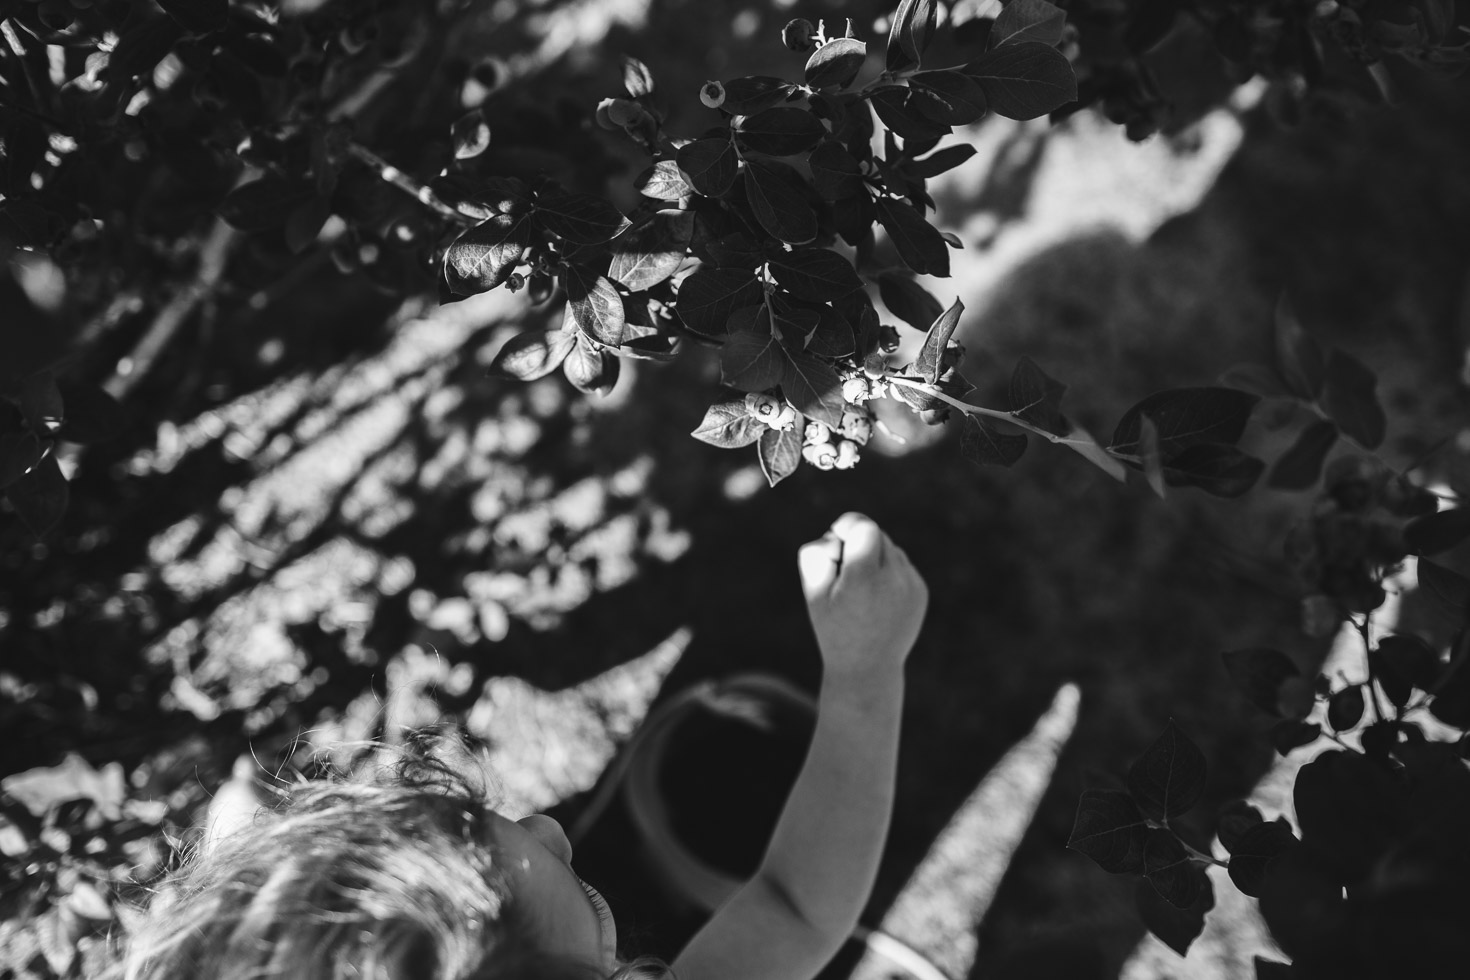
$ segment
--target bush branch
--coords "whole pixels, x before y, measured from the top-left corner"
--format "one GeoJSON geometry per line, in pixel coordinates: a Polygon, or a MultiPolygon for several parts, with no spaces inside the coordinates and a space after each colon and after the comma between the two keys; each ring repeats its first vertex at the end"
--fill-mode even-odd
{"type": "Polygon", "coordinates": [[[410,195],[442,216],[461,224],[470,225],[477,223],[473,219],[450,206],[441,199],[428,187],[422,184],[359,144],[352,143],[348,145],[348,154],[376,170],[382,179],[410,195]]]}

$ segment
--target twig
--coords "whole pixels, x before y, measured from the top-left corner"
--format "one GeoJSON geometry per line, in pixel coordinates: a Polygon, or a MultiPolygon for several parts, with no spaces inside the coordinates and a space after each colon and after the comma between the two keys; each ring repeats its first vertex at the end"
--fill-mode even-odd
{"type": "Polygon", "coordinates": [[[193,279],[182,287],[158,313],[129,356],[120,361],[115,372],[102,387],[120,401],[147,376],[157,358],[201,302],[218,288],[228,257],[240,234],[222,219],[217,219],[200,250],[199,262],[193,279]]]}
{"type": "Polygon", "coordinates": [[[349,143],[348,154],[377,170],[381,178],[409,194],[444,217],[465,225],[475,225],[475,220],[450,206],[441,199],[428,187],[418,182],[358,143],[349,143]]]}
{"type": "Polygon", "coordinates": [[[1105,472],[1120,482],[1126,481],[1126,469],[1118,459],[1106,456],[1104,450],[1089,437],[1087,442],[1058,434],[1034,425],[1013,414],[967,403],[946,394],[935,386],[905,378],[890,375],[885,380],[890,384],[920,391],[968,414],[988,417],[1009,423],[1043,438],[1053,443],[1066,446],[1083,455],[1105,472]],[[1084,446],[1098,449],[1097,454],[1084,451],[1084,446]]]}

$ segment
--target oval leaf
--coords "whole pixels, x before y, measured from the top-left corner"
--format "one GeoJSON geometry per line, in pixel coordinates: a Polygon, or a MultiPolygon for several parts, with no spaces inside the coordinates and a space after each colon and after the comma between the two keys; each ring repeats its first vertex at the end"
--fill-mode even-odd
{"type": "Polygon", "coordinates": [[[809,154],[808,161],[811,168],[813,182],[820,196],[827,201],[837,201],[860,193],[864,187],[859,162],[842,144],[834,140],[824,140],[809,154]]]}
{"type": "Polygon", "coordinates": [[[1158,434],[1160,451],[1166,460],[1192,446],[1206,443],[1235,444],[1241,437],[1258,398],[1248,393],[1226,388],[1201,387],[1166,390],[1152,395],[1130,408],[1118,423],[1109,448],[1122,453],[1135,453],[1139,437],[1141,418],[1146,415],[1154,421],[1158,434]]]}
{"type": "Polygon", "coordinates": [[[527,331],[513,337],[505,343],[487,368],[487,374],[525,381],[531,381],[548,375],[561,365],[576,343],[575,332],[558,329],[553,331],[527,331]]]}
{"type": "Polygon", "coordinates": [[[854,80],[864,63],[866,56],[866,43],[853,38],[835,38],[817,48],[808,59],[805,68],[805,80],[807,85],[814,89],[847,87],[854,80]]]}
{"type": "Polygon", "coordinates": [[[634,226],[613,242],[608,278],[621,284],[631,292],[641,292],[669,278],[684,260],[687,246],[692,234],[694,218],[692,212],[657,212],[642,224],[634,226]]]}
{"type": "Polygon", "coordinates": [[[528,224],[523,217],[501,214],[492,217],[465,232],[448,247],[444,260],[444,272],[447,285],[452,294],[462,296],[485,292],[504,283],[514,270],[530,241],[528,224]]]}
{"type": "Polygon", "coordinates": [[[759,463],[772,488],[796,471],[802,460],[802,451],[804,424],[801,420],[793,430],[781,431],[768,428],[761,435],[757,444],[759,463]]]}
{"type": "Polygon", "coordinates": [[[657,163],[638,177],[634,184],[643,195],[657,200],[675,203],[685,201],[695,193],[696,189],[686,178],[676,160],[664,160],[657,163]]]}
{"type": "Polygon", "coordinates": [[[1268,481],[1269,485],[1277,489],[1300,490],[1314,486],[1320,476],[1325,458],[1337,440],[1339,429],[1331,420],[1318,420],[1304,429],[1290,449],[1277,461],[1268,481]]]}
{"type": "Polygon", "coordinates": [[[1197,900],[1203,887],[1204,876],[1201,869],[1194,865],[1182,844],[1171,830],[1154,828],[1149,830],[1144,849],[1144,875],[1160,896],[1177,909],[1188,909],[1197,900]]]}
{"type": "Polygon", "coordinates": [[[936,384],[945,370],[944,355],[964,309],[963,302],[957,297],[948,309],[938,316],[930,326],[920,351],[914,363],[914,369],[927,383],[936,384]]]}
{"type": "Polygon", "coordinates": [[[737,139],[748,150],[775,156],[785,156],[797,154],[812,148],[828,133],[820,121],[806,109],[787,107],[774,107],[744,118],[736,131],[737,139]]]}
{"type": "Polygon", "coordinates": [[[760,162],[747,162],[744,171],[744,185],[751,208],[759,224],[776,239],[792,244],[805,244],[816,238],[818,227],[816,216],[806,199],[804,185],[789,167],[760,162]]]}
{"type": "Polygon", "coordinates": [[[1024,434],[1005,434],[976,416],[966,414],[961,439],[961,454],[967,460],[982,465],[994,465],[1009,467],[1019,460],[1026,450],[1029,441],[1024,434]]]}
{"type": "Polygon", "coordinates": [[[795,87],[784,79],[770,76],[747,76],[723,82],[725,97],[721,108],[728,113],[740,115],[755,113],[772,106],[783,100],[795,87]]]}
{"type": "Polygon", "coordinates": [[[574,193],[544,192],[538,196],[534,215],[541,226],[569,243],[581,245],[594,245],[610,241],[628,227],[629,220],[612,205],[601,198],[586,194],[574,193]]]}
{"type": "Polygon", "coordinates": [[[780,286],[796,298],[819,302],[839,299],[848,294],[863,288],[863,282],[849,261],[831,250],[818,248],[799,248],[772,256],[769,262],[771,272],[780,286]]]}
{"type": "Polygon", "coordinates": [[[1068,430],[1068,423],[1060,409],[1061,400],[1066,390],[1066,386],[1050,377],[1028,357],[1023,356],[1018,361],[1010,379],[1009,392],[1012,414],[1048,432],[1063,434],[1068,430]]]}
{"type": "Polygon", "coordinates": [[[744,394],[732,393],[709,406],[702,421],[691,434],[696,439],[719,448],[740,448],[756,442],[770,428],[750,415],[746,407],[744,394]]]}
{"type": "Polygon", "coordinates": [[[833,429],[841,429],[845,403],[842,394],[842,383],[833,367],[816,357],[805,353],[787,354],[780,383],[782,390],[791,406],[808,418],[822,423],[833,429]]]}
{"type": "Polygon", "coordinates": [[[616,356],[592,343],[583,336],[578,336],[572,349],[562,364],[565,376],[578,389],[589,394],[606,394],[614,388],[620,373],[620,363],[616,356]]]}
{"type": "Polygon", "coordinates": [[[1328,414],[1341,428],[1344,433],[1367,449],[1376,448],[1384,438],[1387,420],[1376,394],[1377,378],[1373,371],[1357,359],[1339,350],[1333,350],[1327,359],[1323,405],[1328,414]]]}
{"type": "Polygon", "coordinates": [[[1127,781],[1129,791],[1144,813],[1157,819],[1166,820],[1187,812],[1199,799],[1205,789],[1206,761],[1199,749],[1171,720],[1165,731],[1130,769],[1127,781]]]}
{"type": "Polygon", "coordinates": [[[565,279],[568,299],[567,316],[579,331],[589,339],[610,347],[616,347],[622,343],[625,332],[626,316],[621,297],[607,277],[573,266],[568,269],[565,279]]]}
{"type": "Polygon", "coordinates": [[[685,326],[694,333],[710,338],[719,338],[728,333],[730,316],[737,311],[761,304],[764,294],[762,288],[750,271],[702,268],[683,280],[679,287],[675,309],[685,326]]]}
{"type": "Polygon", "coordinates": [[[693,141],[679,148],[676,153],[677,165],[694,188],[703,195],[717,197],[726,193],[733,184],[738,174],[738,156],[734,147],[728,139],[710,138],[693,141]]]}
{"type": "Polygon", "coordinates": [[[1470,508],[1450,508],[1416,518],[1404,526],[1404,537],[1409,553],[1416,555],[1430,555],[1453,548],[1470,536],[1470,508]]]}
{"type": "Polygon", "coordinates": [[[949,275],[949,260],[948,247],[938,231],[913,207],[905,201],[883,196],[875,202],[878,220],[893,242],[905,264],[917,274],[945,277],[949,275]]]}
{"type": "Polygon", "coordinates": [[[1065,23],[1065,11],[1046,0],[1011,0],[1002,9],[992,25],[987,43],[990,48],[1028,41],[1055,46],[1062,40],[1065,23]]]}
{"type": "Polygon", "coordinates": [[[1067,58],[1053,46],[1033,41],[1021,41],[997,47],[964,67],[963,71],[978,81],[986,96],[989,108],[1000,115],[1017,120],[1034,119],[1077,100],[1076,76],[1067,58]]]}
{"type": "Polygon", "coordinates": [[[1196,900],[1187,908],[1178,908],[1161,896],[1158,889],[1148,880],[1140,879],[1135,887],[1135,905],[1144,924],[1150,932],[1181,956],[1185,955],[1195,939],[1202,933],[1206,914],[1214,907],[1215,902],[1212,884],[1202,871],[1195,869],[1198,874],[1196,900]]]}
{"type": "Polygon", "coordinates": [[[744,392],[760,392],[768,390],[780,384],[784,374],[786,357],[775,337],[770,334],[756,331],[738,331],[731,334],[721,349],[720,360],[722,383],[744,392]]]}
{"type": "Polygon", "coordinates": [[[911,85],[932,97],[924,105],[929,119],[950,125],[964,125],[975,122],[985,115],[989,104],[984,90],[976,79],[959,71],[946,70],[917,73],[910,80],[911,85]]]}
{"type": "Polygon", "coordinates": [[[1090,790],[1082,793],[1067,847],[1081,852],[1096,862],[1104,871],[1115,874],[1142,872],[1144,849],[1148,828],[1143,815],[1127,793],[1108,790],[1090,790]]]}

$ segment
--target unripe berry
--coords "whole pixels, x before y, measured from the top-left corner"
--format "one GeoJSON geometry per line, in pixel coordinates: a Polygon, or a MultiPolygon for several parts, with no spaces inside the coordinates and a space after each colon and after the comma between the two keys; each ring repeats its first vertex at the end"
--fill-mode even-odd
{"type": "Polygon", "coordinates": [[[718,109],[725,102],[725,91],[721,82],[712,80],[705,83],[700,89],[700,100],[707,108],[718,109]]]}
{"type": "Polygon", "coordinates": [[[899,334],[896,328],[890,325],[884,325],[880,328],[879,347],[884,353],[891,353],[897,350],[901,342],[899,334]]]}
{"type": "Polygon", "coordinates": [[[831,441],[832,431],[828,426],[820,422],[809,422],[804,432],[804,440],[806,444],[811,445],[823,444],[831,441]]]}
{"type": "MultiPolygon", "coordinates": [[[[787,411],[792,411],[783,402],[773,396],[763,393],[752,393],[747,395],[745,401],[747,412],[753,417],[774,429],[781,429],[783,417],[787,411]]],[[[794,425],[794,411],[791,421],[794,425]]]]}
{"type": "Polygon", "coordinates": [[[507,280],[506,285],[510,292],[514,293],[519,291],[525,286],[526,282],[525,277],[519,273],[513,273],[507,280]]]}
{"type": "Polygon", "coordinates": [[[611,122],[617,126],[626,127],[636,125],[647,112],[640,106],[631,100],[620,98],[605,100],[607,107],[607,115],[611,122]]]}
{"type": "Polygon", "coordinates": [[[858,446],[855,442],[843,440],[837,447],[838,452],[835,467],[839,469],[851,469],[857,464],[860,455],[858,446]]]}
{"type": "Polygon", "coordinates": [[[811,50],[814,45],[813,41],[816,27],[806,18],[797,18],[788,22],[782,30],[782,42],[790,50],[803,53],[811,50]]]}
{"type": "Polygon", "coordinates": [[[844,382],[842,388],[842,394],[845,401],[852,404],[861,404],[870,398],[870,386],[867,378],[853,377],[844,382]]]}
{"type": "Polygon", "coordinates": [[[830,443],[809,444],[805,446],[802,451],[804,459],[811,465],[821,470],[833,470],[837,464],[839,452],[838,448],[830,443]]]}
{"type": "Polygon", "coordinates": [[[844,437],[860,446],[866,444],[871,437],[873,429],[872,418],[864,411],[848,411],[843,415],[841,432],[844,437]]]}

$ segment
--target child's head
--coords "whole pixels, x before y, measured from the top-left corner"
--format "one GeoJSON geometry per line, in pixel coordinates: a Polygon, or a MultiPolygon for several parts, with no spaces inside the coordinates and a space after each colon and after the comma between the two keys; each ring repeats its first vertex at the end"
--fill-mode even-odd
{"type": "Polygon", "coordinates": [[[365,980],[498,980],[502,978],[592,978],[660,975],[649,963],[619,968],[615,960],[616,935],[605,903],[571,871],[571,847],[557,822],[541,815],[514,822],[486,807],[483,794],[448,767],[416,754],[389,779],[305,783],[276,810],[199,854],[166,889],[129,945],[126,980],[337,980],[350,977],[365,980]]]}

